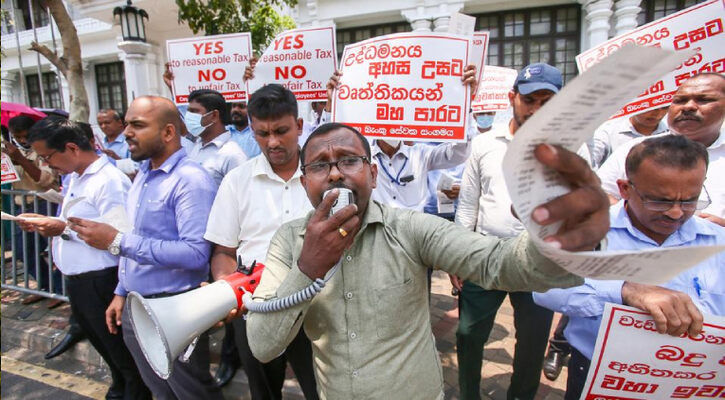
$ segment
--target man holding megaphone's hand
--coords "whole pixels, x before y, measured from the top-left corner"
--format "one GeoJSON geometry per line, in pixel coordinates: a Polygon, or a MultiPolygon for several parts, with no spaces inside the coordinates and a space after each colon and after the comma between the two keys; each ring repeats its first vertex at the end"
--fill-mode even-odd
{"type": "MultiPolygon", "coordinates": [[[[552,287],[566,287],[580,284],[582,279],[568,273],[540,254],[525,234],[509,240],[480,235],[436,217],[407,210],[390,208],[369,199],[376,184],[377,168],[370,161],[369,143],[359,132],[343,124],[325,124],[312,133],[302,150],[302,183],[311,202],[317,209],[306,218],[285,224],[277,232],[270,245],[261,282],[254,294],[255,301],[269,301],[298,292],[325,275],[326,285],[313,299],[281,311],[268,313],[248,312],[247,331],[252,352],[262,361],[274,358],[303,327],[312,342],[318,387],[322,398],[339,399],[370,398],[401,398],[430,399],[443,398],[443,383],[440,364],[431,330],[428,303],[427,269],[435,266],[487,288],[511,291],[544,291],[552,287]],[[329,212],[338,196],[339,187],[352,191],[355,202],[329,217],[329,212]],[[323,192],[338,188],[324,198],[323,192]]],[[[569,250],[593,249],[608,231],[608,203],[596,177],[584,160],[560,147],[539,144],[535,152],[537,159],[557,172],[572,188],[571,192],[535,209],[532,217],[542,225],[563,222],[563,229],[545,240],[554,246],[569,250]]]]}

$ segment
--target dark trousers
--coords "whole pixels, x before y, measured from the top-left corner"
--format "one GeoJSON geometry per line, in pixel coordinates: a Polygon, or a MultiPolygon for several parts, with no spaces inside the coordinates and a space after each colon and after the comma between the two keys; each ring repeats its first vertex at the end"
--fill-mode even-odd
{"type": "Polygon", "coordinates": [[[31,232],[24,232],[15,225],[15,235],[16,254],[17,260],[27,262],[26,266],[29,276],[35,279],[38,284],[38,289],[44,291],[49,292],[50,288],[50,279],[53,279],[53,294],[60,294],[62,291],[62,274],[59,270],[55,269],[51,272],[49,266],[44,257],[36,257],[36,243],[39,253],[44,251],[48,246],[48,240],[38,234],[36,239],[36,234],[31,232]],[[25,243],[23,243],[23,237],[25,237],[25,243]],[[36,268],[36,260],[37,262],[37,271],[36,268]]]}
{"type": "Polygon", "coordinates": [[[238,351],[236,347],[235,338],[235,334],[233,324],[229,323],[230,324],[225,324],[225,331],[224,336],[222,342],[220,354],[220,364],[224,363],[232,366],[238,369],[241,364],[238,351]]]}
{"type": "Polygon", "coordinates": [[[549,352],[555,352],[560,353],[564,356],[570,354],[571,350],[570,346],[567,340],[564,335],[564,331],[568,323],[569,319],[568,315],[562,315],[556,327],[553,335],[549,340],[549,352]]]}
{"type": "Polygon", "coordinates": [[[156,400],[170,400],[223,399],[221,389],[217,387],[209,371],[209,338],[207,332],[201,335],[187,363],[182,362],[177,359],[174,361],[172,373],[166,381],[156,374],[148,363],[144,356],[130,322],[127,302],[122,316],[123,337],[145,383],[151,390],[156,400]]]}
{"type": "Polygon", "coordinates": [[[249,382],[252,400],[282,400],[281,390],[284,382],[287,360],[289,362],[307,400],[317,400],[318,397],[312,362],[312,353],[311,344],[302,329],[281,356],[268,363],[262,363],[254,357],[249,347],[246,329],[246,321],[240,318],[233,321],[237,347],[244,371],[247,375],[249,382]]]}
{"type": "Polygon", "coordinates": [[[105,318],[105,311],[114,296],[114,291],[118,282],[117,273],[117,268],[107,268],[105,270],[72,276],[68,276],[66,286],[73,317],[91,343],[108,365],[113,379],[112,388],[124,393],[124,399],[130,400],[143,399],[151,399],[151,393],[144,383],[137,369],[133,359],[124,342],[121,334],[111,334],[108,330],[105,318]]]}
{"type": "Polygon", "coordinates": [[[587,358],[575,348],[571,348],[571,356],[568,365],[568,375],[565,400],[579,400],[585,385],[591,361],[587,358]]]}
{"type": "Polygon", "coordinates": [[[457,341],[457,354],[459,366],[459,374],[460,396],[461,400],[480,399],[480,386],[483,349],[493,327],[497,311],[508,294],[514,310],[514,324],[516,331],[516,341],[511,381],[507,394],[507,399],[533,399],[538,388],[543,360],[552,319],[553,312],[535,304],[530,292],[508,292],[484,289],[466,280],[459,298],[459,325],[456,333],[457,341]]]}

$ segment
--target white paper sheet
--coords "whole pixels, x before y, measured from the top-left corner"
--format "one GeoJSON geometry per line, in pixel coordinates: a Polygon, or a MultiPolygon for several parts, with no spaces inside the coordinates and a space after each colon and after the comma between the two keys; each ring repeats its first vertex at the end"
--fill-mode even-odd
{"type": "Polygon", "coordinates": [[[448,32],[450,33],[462,35],[467,36],[472,36],[475,30],[475,26],[476,18],[465,14],[455,12],[451,14],[449,23],[448,32]]]}
{"type": "Polygon", "coordinates": [[[569,271],[578,275],[598,279],[624,279],[635,282],[651,284],[663,283],[678,273],[725,249],[725,247],[687,247],[650,251],[624,252],[587,252],[573,253],[556,249],[544,243],[542,239],[558,231],[560,223],[541,227],[530,218],[534,208],[568,192],[569,188],[562,183],[558,175],[538,162],[533,155],[534,147],[541,143],[557,144],[573,152],[591,137],[595,129],[624,104],[638,94],[660,76],[675,68],[693,54],[685,52],[676,53],[651,47],[627,46],[605,59],[571,82],[525,123],[517,132],[504,157],[504,175],[514,208],[534,241],[543,253],[569,271]]]}
{"type": "Polygon", "coordinates": [[[119,231],[123,233],[130,232],[133,228],[129,218],[124,207],[120,205],[115,206],[109,212],[105,214],[98,219],[98,222],[106,223],[112,226],[119,231]]]}
{"type": "Polygon", "coordinates": [[[35,192],[37,196],[43,199],[53,203],[62,204],[64,197],[57,191],[53,189],[50,189],[46,191],[41,193],[37,192],[35,192]]]}

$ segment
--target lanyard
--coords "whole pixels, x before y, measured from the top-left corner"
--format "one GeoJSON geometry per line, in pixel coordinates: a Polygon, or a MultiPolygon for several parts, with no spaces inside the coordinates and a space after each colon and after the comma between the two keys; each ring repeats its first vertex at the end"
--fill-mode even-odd
{"type": "Polygon", "coordinates": [[[399,186],[406,186],[406,183],[400,182],[399,178],[406,166],[408,161],[408,160],[407,156],[402,167],[398,172],[396,177],[393,177],[392,175],[385,166],[380,154],[377,155],[377,156],[379,163],[379,164],[383,171],[389,178],[393,183],[399,186]]]}

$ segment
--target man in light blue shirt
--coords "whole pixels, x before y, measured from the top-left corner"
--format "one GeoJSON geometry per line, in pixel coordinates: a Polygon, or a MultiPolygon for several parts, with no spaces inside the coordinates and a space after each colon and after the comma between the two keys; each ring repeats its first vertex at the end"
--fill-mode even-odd
{"type": "Polygon", "coordinates": [[[112,334],[122,325],[124,339],[140,371],[144,381],[157,399],[192,398],[221,399],[222,395],[209,373],[209,358],[208,335],[202,335],[187,364],[176,360],[171,376],[166,380],[159,378],[150,367],[140,348],[124,306],[126,293],[135,291],[148,298],[166,297],[196,288],[208,279],[211,247],[203,236],[216,188],[214,181],[201,165],[187,157],[185,150],[181,147],[180,134],[183,125],[176,108],[170,100],[159,97],[146,96],[137,98],[131,103],[126,118],[127,125],[126,134],[133,161],[143,161],[128,194],[126,213],[134,228],[126,233],[119,232],[109,225],[80,219],[72,219],[76,231],[92,248],[107,249],[112,254],[121,255],[115,296],[106,312],[106,322],[112,334]]]}
{"type": "MultiPolygon", "coordinates": [[[[626,160],[627,180],[617,180],[623,200],[610,209],[610,230],[607,236],[608,250],[627,250],[725,244],[725,229],[702,218],[692,218],[696,210],[706,208],[710,201],[708,196],[700,196],[708,164],[708,153],[704,146],[679,135],[668,135],[646,140],[632,148],[626,160]]],[[[556,289],[534,295],[535,301],[541,305],[569,316],[569,323],[564,333],[572,348],[565,399],[578,399],[585,383],[596,340],[605,302],[635,306],[652,314],[659,332],[678,336],[687,330],[694,335],[702,329],[702,312],[717,315],[725,315],[725,253],[721,253],[674,277],[662,286],[643,285],[624,281],[603,281],[587,279],[584,285],[568,289],[556,289]]]]}
{"type": "Polygon", "coordinates": [[[235,102],[230,104],[230,114],[232,123],[227,125],[226,127],[231,133],[232,139],[240,146],[247,156],[250,159],[260,154],[261,152],[260,148],[254,137],[254,135],[249,124],[247,109],[247,104],[244,102],[235,102]]]}

